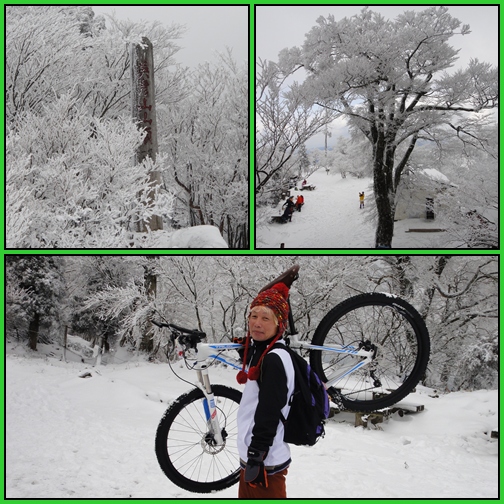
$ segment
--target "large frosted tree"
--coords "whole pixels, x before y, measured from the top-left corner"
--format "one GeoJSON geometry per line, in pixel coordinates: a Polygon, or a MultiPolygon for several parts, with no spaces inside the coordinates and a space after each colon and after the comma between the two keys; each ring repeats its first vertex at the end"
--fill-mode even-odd
{"type": "MultiPolygon", "coordinates": [[[[365,136],[372,144],[372,167],[378,219],[375,246],[379,248],[390,248],[393,235],[396,191],[402,174],[419,140],[436,141],[439,135],[450,131],[462,140],[473,139],[478,135],[474,127],[489,118],[488,110],[498,106],[498,74],[496,68],[477,60],[471,60],[467,68],[447,73],[456,61],[459,53],[447,41],[456,34],[466,35],[470,33],[470,28],[451,16],[447,7],[431,7],[419,12],[407,11],[391,21],[366,8],[354,17],[337,20],[333,16],[321,17],[307,35],[302,48],[284,49],[280,54],[279,66],[288,74],[302,68],[309,74],[302,85],[303,94],[308,102],[346,116],[351,127],[365,136]]],[[[486,139],[479,138],[483,146],[486,139]]]]}

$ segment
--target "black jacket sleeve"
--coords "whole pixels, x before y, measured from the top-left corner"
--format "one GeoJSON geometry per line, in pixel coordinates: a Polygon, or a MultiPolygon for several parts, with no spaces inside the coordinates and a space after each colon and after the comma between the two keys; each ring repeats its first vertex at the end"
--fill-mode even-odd
{"type": "Polygon", "coordinates": [[[259,387],[259,394],[258,403],[254,418],[254,424],[252,435],[251,446],[265,452],[273,443],[281,417],[281,409],[286,405],[288,389],[287,384],[287,378],[281,358],[274,353],[268,353],[263,359],[260,377],[258,381],[259,387]]]}

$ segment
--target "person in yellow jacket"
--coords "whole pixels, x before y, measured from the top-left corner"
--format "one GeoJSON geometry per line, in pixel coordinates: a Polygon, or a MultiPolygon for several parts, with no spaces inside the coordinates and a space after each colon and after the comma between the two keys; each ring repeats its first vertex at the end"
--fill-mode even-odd
{"type": "Polygon", "coordinates": [[[360,209],[364,208],[364,202],[365,196],[364,192],[360,192],[359,195],[360,205],[360,209]]]}

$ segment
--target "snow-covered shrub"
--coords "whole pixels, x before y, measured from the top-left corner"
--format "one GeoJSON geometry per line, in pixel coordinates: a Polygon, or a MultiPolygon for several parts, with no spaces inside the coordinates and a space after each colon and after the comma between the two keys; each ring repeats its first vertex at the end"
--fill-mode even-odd
{"type": "Polygon", "coordinates": [[[456,372],[453,378],[453,388],[458,389],[494,389],[498,388],[499,378],[499,343],[497,335],[479,343],[466,346],[463,351],[461,358],[456,367],[456,372]]]}
{"type": "MultiPolygon", "coordinates": [[[[53,329],[57,331],[61,328],[62,310],[65,288],[65,282],[63,276],[63,259],[58,256],[34,255],[6,255],[5,260],[6,294],[6,306],[5,315],[7,335],[28,341],[31,349],[36,350],[40,329],[53,329]]],[[[52,336],[46,339],[51,340],[52,336]]]]}
{"type": "MultiPolygon", "coordinates": [[[[129,119],[100,120],[83,113],[68,94],[52,104],[45,106],[43,114],[26,114],[16,134],[10,133],[7,143],[7,188],[6,192],[7,222],[7,247],[12,248],[85,248],[128,247],[130,236],[138,219],[148,220],[150,216],[160,214],[159,203],[151,199],[152,190],[149,180],[149,172],[154,168],[151,159],[146,159],[142,164],[133,166],[134,149],[143,141],[143,135],[129,119]],[[13,225],[19,221],[20,229],[13,225]]],[[[161,202],[166,206],[172,202],[165,197],[161,202]]]]}

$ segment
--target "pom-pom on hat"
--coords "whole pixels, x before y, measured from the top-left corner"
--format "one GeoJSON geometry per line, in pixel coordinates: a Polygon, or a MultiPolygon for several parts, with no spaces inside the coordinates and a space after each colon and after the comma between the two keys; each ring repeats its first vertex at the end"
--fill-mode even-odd
{"type": "Polygon", "coordinates": [[[243,365],[242,369],[237,375],[237,379],[238,383],[242,384],[246,383],[247,379],[256,380],[259,376],[260,366],[264,357],[274,344],[283,334],[286,331],[289,312],[289,305],[287,301],[289,294],[289,288],[283,283],[277,283],[270,288],[259,293],[250,305],[251,309],[257,306],[265,306],[271,309],[275,315],[278,321],[278,326],[277,331],[273,339],[261,356],[256,366],[251,367],[247,373],[245,369],[247,361],[247,352],[250,345],[251,334],[249,330],[245,342],[245,350],[243,358],[243,365]]]}

